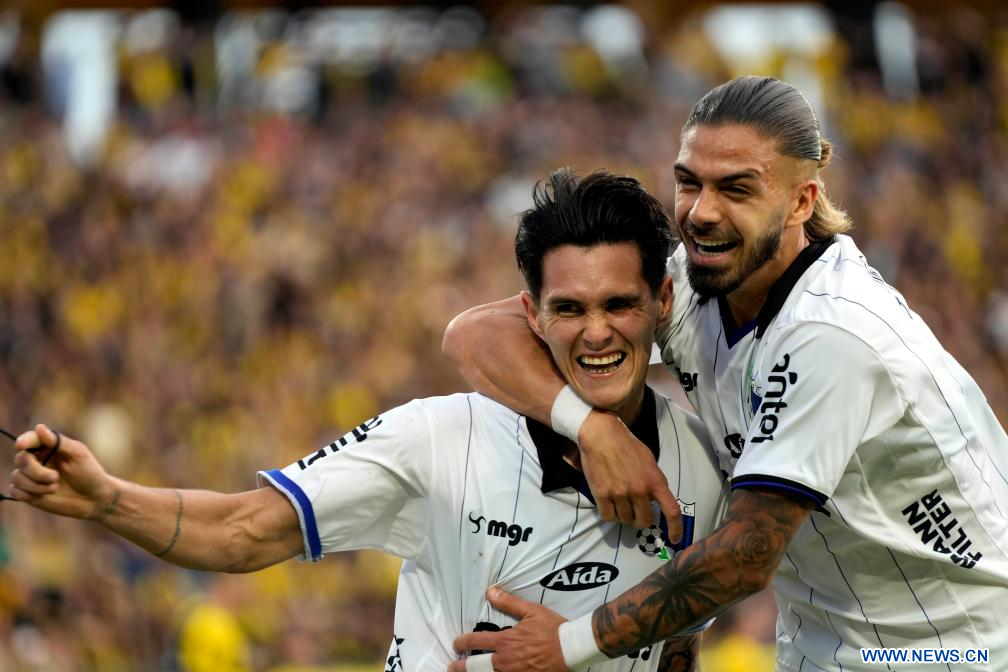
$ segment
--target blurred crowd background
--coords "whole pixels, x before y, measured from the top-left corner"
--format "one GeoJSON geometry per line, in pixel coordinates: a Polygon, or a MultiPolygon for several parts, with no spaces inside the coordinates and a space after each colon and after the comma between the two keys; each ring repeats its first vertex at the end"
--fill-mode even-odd
{"type": "MultiPolygon", "coordinates": [[[[533,184],[559,166],[633,174],[670,205],[679,127],[696,98],[721,81],[743,73],[773,74],[799,85],[816,108],[838,157],[824,173],[829,194],[853,215],[855,239],[983,388],[1003,423],[1008,417],[1008,12],[996,8],[882,3],[700,5],[654,2],[578,6],[493,3],[444,9],[413,7],[244,9],[220,5],[39,15],[38,9],[0,10],[0,425],[17,433],[42,420],[88,442],[111,472],[149,484],[241,491],[255,487],[255,470],[287,464],[379,412],[409,399],[465,389],[439,349],[447,320],[467,307],[520,290],[511,247],[516,214],[529,204],[533,184]]],[[[87,523],[52,519],[18,504],[0,503],[0,670],[334,670],[383,668],[389,640],[398,561],[370,551],[331,556],[317,565],[290,562],[251,576],[219,576],[174,569],[87,523]]],[[[774,603],[764,595],[723,616],[706,637],[705,670],[772,670],[774,603]]]]}

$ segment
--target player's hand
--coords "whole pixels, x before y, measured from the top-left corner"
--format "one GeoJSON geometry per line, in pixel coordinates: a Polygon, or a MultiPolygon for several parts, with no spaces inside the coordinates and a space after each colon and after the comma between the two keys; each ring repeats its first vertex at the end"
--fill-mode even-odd
{"type": "Polygon", "coordinates": [[[638,440],[615,414],[593,410],[582,425],[579,434],[579,442],[581,465],[602,517],[606,520],[615,520],[640,528],[646,528],[659,521],[654,520],[651,505],[652,499],[658,503],[667,520],[669,541],[675,543],[681,536],[680,508],[650,449],[638,440]]]}
{"type": "Polygon", "coordinates": [[[11,497],[48,512],[76,518],[93,518],[114,487],[112,480],[85,444],[65,436],[60,436],[58,449],[46,465],[41,465],[40,458],[45,452],[28,452],[32,449],[41,447],[49,449],[57,445],[57,434],[45,425],[39,424],[35,428],[20,435],[15,442],[14,470],[11,475],[11,497]]]}
{"type": "MultiPolygon", "coordinates": [[[[473,632],[458,637],[454,642],[455,649],[462,652],[480,650],[492,652],[490,661],[495,672],[567,672],[568,668],[564,662],[558,633],[559,627],[566,619],[539,604],[527,601],[496,588],[492,588],[487,591],[488,602],[497,610],[521,620],[515,626],[496,632],[473,632]]],[[[466,672],[466,659],[451,663],[448,672],[466,672]]]]}

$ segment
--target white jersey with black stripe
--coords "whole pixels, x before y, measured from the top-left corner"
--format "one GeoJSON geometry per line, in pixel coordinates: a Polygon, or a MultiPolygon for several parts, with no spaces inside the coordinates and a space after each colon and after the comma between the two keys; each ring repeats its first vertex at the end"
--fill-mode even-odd
{"type": "MultiPolygon", "coordinates": [[[[260,472],[259,477],[286,494],[300,517],[305,543],[304,557],[317,561],[323,553],[362,548],[378,548],[404,558],[397,594],[394,635],[385,670],[443,672],[455,658],[452,639],[466,631],[508,628],[515,620],[490,608],[484,596],[487,588],[495,585],[571,618],[585,614],[634,585],[687,544],[713,530],[728,490],[700,420],[648,389],[640,417],[630,429],[655,452],[684,512],[684,539],[676,545],[666,543],[659,528],[640,530],[600,520],[582,475],[561,459],[561,437],[480,394],[462,394],[413,401],[362,424],[343,438],[281,470],[260,472]]],[[[660,644],[591,668],[596,672],[657,670],[662,648],[660,644]]]]}
{"type": "Polygon", "coordinates": [[[685,251],[680,247],[669,261],[675,296],[672,320],[659,336],[664,363],[677,370],[687,394],[714,438],[722,468],[731,476],[731,487],[775,487],[812,498],[818,506],[794,538],[774,580],[778,604],[778,670],[845,670],[880,669],[861,662],[860,648],[989,648],[989,666],[973,665],[967,669],[1002,670],[1008,666],[1008,612],[1000,602],[1008,593],[1008,439],[975,382],[940,345],[926,325],[868,264],[851,239],[843,235],[807,247],[770,293],[756,321],[736,329],[721,299],[702,300],[687,284],[685,251]]]}

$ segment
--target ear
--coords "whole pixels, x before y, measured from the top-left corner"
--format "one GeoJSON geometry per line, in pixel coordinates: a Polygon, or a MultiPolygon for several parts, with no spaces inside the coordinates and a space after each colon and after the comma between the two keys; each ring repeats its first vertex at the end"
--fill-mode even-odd
{"type": "Polygon", "coordinates": [[[670,277],[666,276],[663,280],[658,290],[657,299],[659,303],[659,309],[657,317],[657,323],[660,324],[667,320],[671,314],[672,307],[673,303],[672,282],[670,277]]]}
{"type": "Polygon", "coordinates": [[[545,341],[541,327],[538,321],[539,309],[534,298],[527,290],[522,290],[521,295],[522,304],[525,310],[528,323],[533,332],[541,339],[545,341]]]}
{"type": "Polygon", "coordinates": [[[803,224],[811,218],[819,193],[819,183],[814,179],[805,179],[799,183],[797,187],[798,191],[791,217],[792,222],[803,224]]]}

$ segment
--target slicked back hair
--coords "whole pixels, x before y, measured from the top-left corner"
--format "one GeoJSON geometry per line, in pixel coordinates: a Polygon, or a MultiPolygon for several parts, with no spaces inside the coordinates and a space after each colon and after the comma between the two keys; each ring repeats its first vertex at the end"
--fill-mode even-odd
{"type": "Polygon", "coordinates": [[[820,126],[814,111],[802,93],[794,86],[771,77],[743,76],[719,85],[707,93],[695,106],[683,126],[683,134],[699,125],[716,126],[735,124],[750,126],[766,137],[778,141],[778,149],[783,155],[816,161],[817,165],[816,179],[819,185],[819,192],[811,217],[804,225],[806,236],[811,240],[822,240],[846,231],[852,226],[846,213],[833,205],[827,196],[819,173],[832,159],[832,144],[820,134],[820,126]]]}
{"type": "Polygon", "coordinates": [[[567,244],[587,248],[602,244],[634,243],[641,254],[643,277],[655,296],[665,276],[666,258],[673,239],[667,214],[660,202],[646,191],[639,181],[631,177],[614,175],[605,171],[598,171],[580,180],[568,168],[555,170],[546,181],[536,184],[533,196],[534,206],[521,215],[515,242],[516,260],[534,300],[539,301],[543,278],[543,258],[550,250],[567,244]]]}

